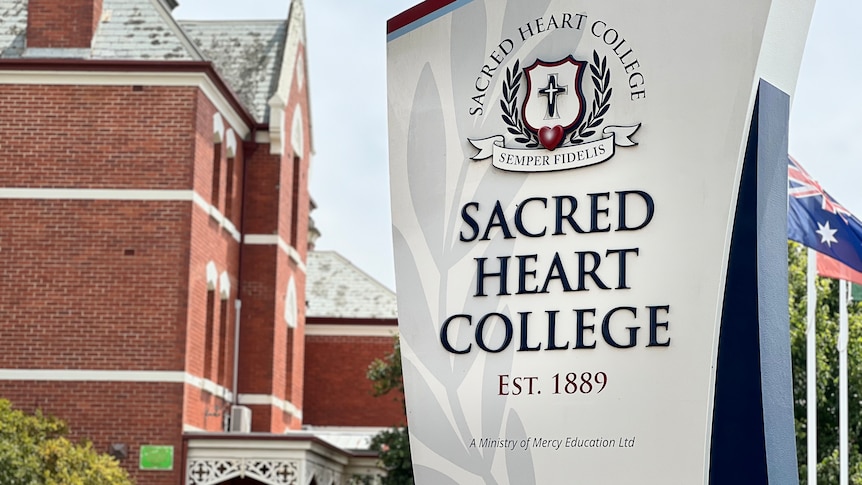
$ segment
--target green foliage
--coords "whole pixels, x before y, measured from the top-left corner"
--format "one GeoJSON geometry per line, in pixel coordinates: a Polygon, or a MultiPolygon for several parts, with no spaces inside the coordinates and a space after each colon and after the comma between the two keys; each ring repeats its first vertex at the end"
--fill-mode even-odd
{"type": "MultiPolygon", "coordinates": [[[[838,281],[820,277],[816,279],[817,293],[816,322],[817,388],[817,437],[818,485],[838,484],[838,459],[839,437],[838,417],[839,397],[838,341],[839,309],[838,281]]],[[[794,382],[794,400],[796,421],[797,453],[801,485],[807,485],[807,390],[806,345],[807,308],[806,269],[807,264],[806,249],[795,243],[788,243],[790,332],[794,382]]],[[[850,483],[862,485],[862,456],[858,450],[862,441],[862,419],[859,393],[862,387],[862,308],[860,302],[853,302],[848,307],[849,322],[848,377],[850,483]]]]}
{"type": "Polygon", "coordinates": [[[39,411],[34,415],[28,415],[18,410],[13,409],[9,401],[0,398],[0,483],[7,485],[129,485],[133,484],[126,473],[113,458],[97,453],[90,443],[74,444],[64,437],[68,430],[64,422],[51,417],[45,417],[39,411]]]}
{"type": "MultiPolygon", "coordinates": [[[[414,483],[409,441],[409,435],[407,427],[384,430],[372,438],[371,449],[378,452],[382,466],[387,470],[387,475],[383,480],[383,485],[413,485],[414,483]]],[[[383,359],[376,359],[370,364],[366,375],[372,383],[374,395],[378,397],[394,392],[394,398],[400,400],[404,406],[403,395],[404,388],[402,373],[400,345],[399,338],[395,337],[392,352],[383,359]]]]}
{"type": "MultiPolygon", "coordinates": [[[[824,484],[828,485],[840,483],[839,460],[839,451],[837,445],[829,455],[819,462],[817,468],[818,484],[824,484]]],[[[849,481],[850,485],[862,485],[862,462],[859,461],[858,451],[851,450],[851,465],[849,469],[849,481]],[[856,460],[852,460],[855,454],[856,460]]]]}
{"type": "Polygon", "coordinates": [[[409,437],[407,427],[385,430],[379,433],[372,439],[371,448],[378,452],[383,466],[387,471],[387,475],[383,480],[384,485],[413,485],[414,481],[409,443],[409,437]]]}
{"type": "Polygon", "coordinates": [[[403,392],[404,388],[403,383],[400,346],[400,340],[396,337],[394,337],[393,351],[383,359],[375,359],[369,366],[366,375],[373,385],[373,395],[379,397],[387,394],[396,390],[395,399],[403,399],[403,392]]]}

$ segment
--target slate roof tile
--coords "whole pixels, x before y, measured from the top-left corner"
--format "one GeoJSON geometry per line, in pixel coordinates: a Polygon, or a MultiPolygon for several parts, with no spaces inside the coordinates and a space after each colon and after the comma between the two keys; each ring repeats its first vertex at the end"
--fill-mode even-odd
{"type": "Polygon", "coordinates": [[[25,47],[25,33],[27,25],[27,0],[0,0],[0,57],[20,57],[25,47]]]}
{"type": "Polygon", "coordinates": [[[241,101],[258,121],[262,122],[268,120],[269,100],[278,87],[278,78],[281,68],[287,31],[287,21],[180,21],[179,23],[207,59],[212,61],[220,73],[237,94],[241,101]]]}
{"type": "Polygon", "coordinates": [[[314,251],[308,253],[307,270],[308,278],[306,292],[308,303],[307,317],[328,318],[390,319],[397,318],[396,294],[387,288],[334,251],[314,251]]]}
{"type": "Polygon", "coordinates": [[[158,60],[203,60],[204,58],[195,48],[164,7],[158,0],[103,0],[103,15],[93,40],[91,57],[95,59],[158,60]]]}

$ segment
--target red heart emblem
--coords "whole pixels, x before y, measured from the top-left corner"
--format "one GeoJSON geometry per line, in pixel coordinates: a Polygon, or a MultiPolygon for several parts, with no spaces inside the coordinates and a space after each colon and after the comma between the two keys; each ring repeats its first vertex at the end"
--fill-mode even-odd
{"type": "Polygon", "coordinates": [[[564,130],[562,126],[557,125],[553,127],[542,127],[539,131],[539,141],[545,148],[552,151],[558,147],[564,135],[564,130]]]}

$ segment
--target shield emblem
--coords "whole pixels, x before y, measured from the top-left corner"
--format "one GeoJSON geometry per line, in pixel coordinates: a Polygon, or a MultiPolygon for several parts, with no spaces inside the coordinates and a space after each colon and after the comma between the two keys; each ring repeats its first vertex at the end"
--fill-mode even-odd
{"type": "Polygon", "coordinates": [[[522,109],[523,119],[527,127],[537,134],[544,128],[549,129],[560,127],[565,133],[579,124],[584,116],[586,103],[581,87],[581,82],[587,63],[575,60],[572,56],[553,63],[537,60],[532,65],[524,69],[527,79],[528,92],[522,109]]]}

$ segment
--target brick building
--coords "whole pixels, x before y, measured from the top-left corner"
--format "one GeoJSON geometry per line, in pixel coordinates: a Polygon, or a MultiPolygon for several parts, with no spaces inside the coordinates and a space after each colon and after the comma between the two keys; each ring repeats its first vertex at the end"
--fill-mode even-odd
{"type": "MultiPolygon", "coordinates": [[[[302,427],[373,429],[398,423],[398,410],[347,421],[333,402],[349,390],[317,392],[308,387],[334,379],[320,354],[346,351],[343,363],[386,354],[380,339],[356,331],[370,326],[376,315],[346,316],[340,327],[355,329],[340,336],[306,337],[306,295],[310,198],[307,184],[312,146],[302,1],[291,0],[288,19],[281,21],[189,22],[173,19],[174,0],[0,0],[0,319],[0,395],[26,411],[39,409],[68,421],[75,437],[88,437],[100,451],[112,451],[140,484],[253,483],[319,485],[348,483],[353,475],[376,475],[374,455],[344,449],[302,427]],[[357,353],[340,348],[334,340],[353,338],[357,353]]],[[[365,395],[351,398],[352,405],[367,403],[365,395]]],[[[392,332],[394,315],[384,325],[392,332]]]]}
{"type": "Polygon", "coordinates": [[[329,251],[309,252],[308,263],[309,282],[306,296],[308,304],[305,331],[305,348],[306,354],[304,423],[306,429],[334,444],[351,449],[366,448],[372,436],[383,429],[406,425],[402,395],[373,397],[366,373],[369,362],[392,353],[397,327],[397,309],[395,294],[337,253],[329,251]]]}

